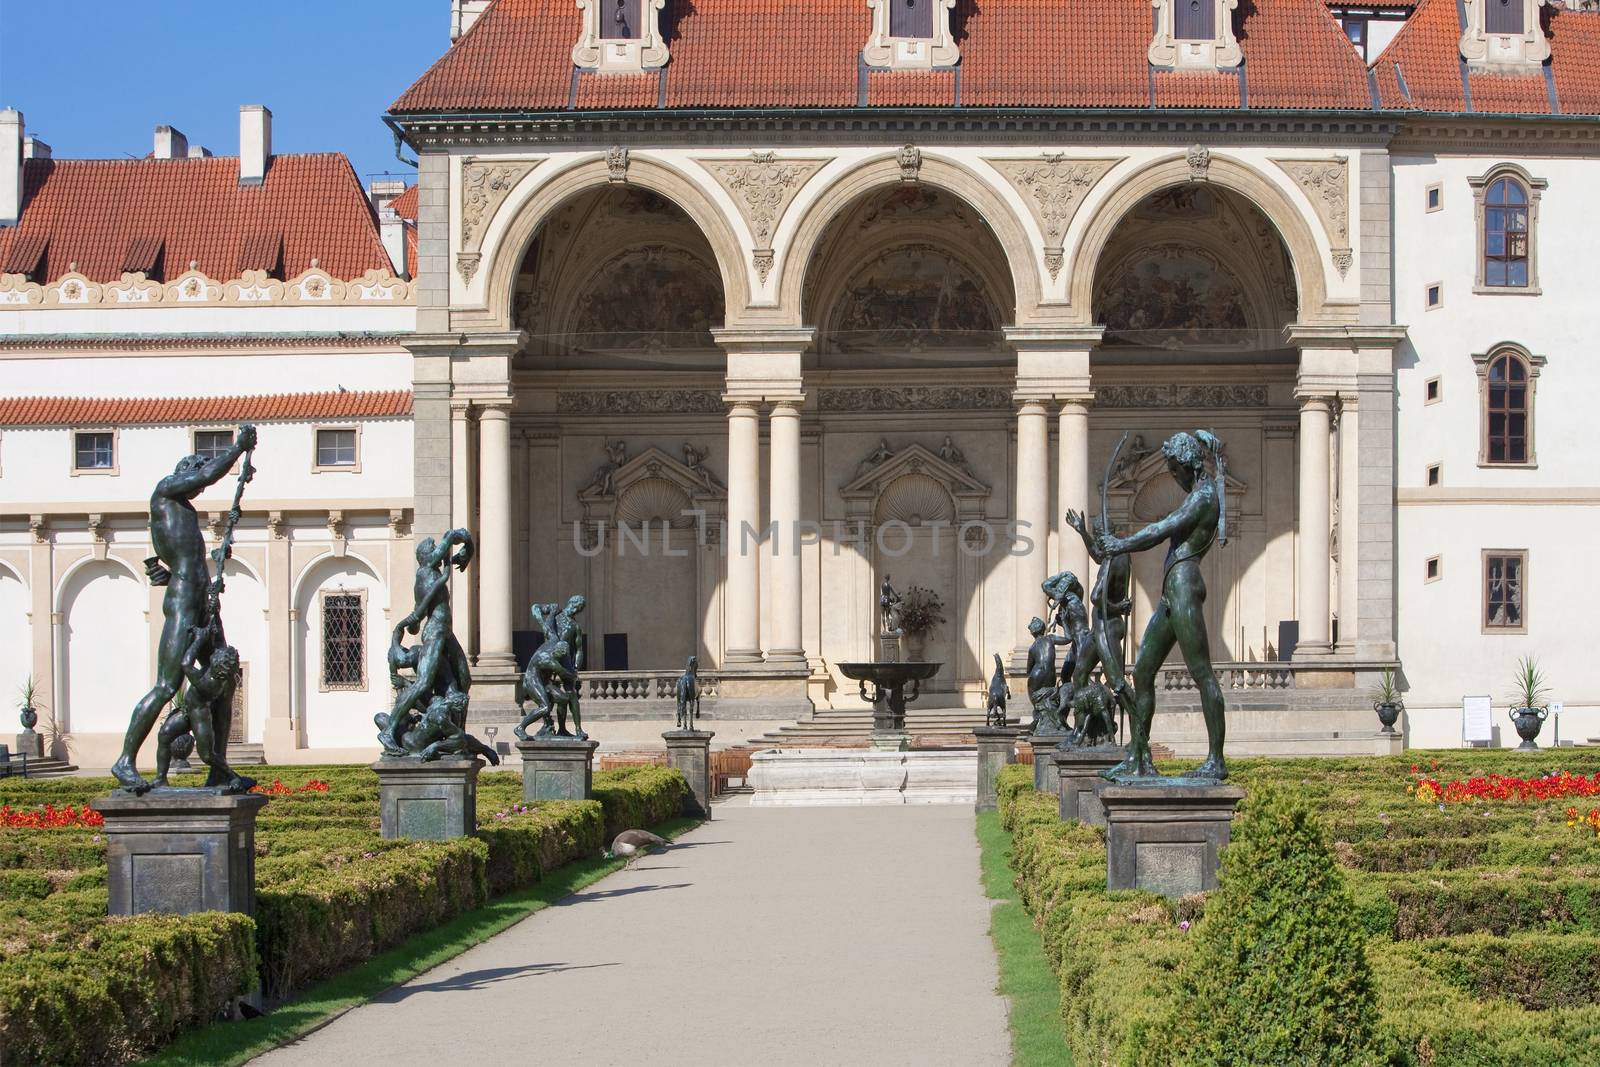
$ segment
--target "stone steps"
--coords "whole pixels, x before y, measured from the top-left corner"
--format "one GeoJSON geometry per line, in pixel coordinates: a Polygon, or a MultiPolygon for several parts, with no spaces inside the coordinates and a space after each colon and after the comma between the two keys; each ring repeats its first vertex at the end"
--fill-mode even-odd
{"type": "MultiPolygon", "coordinates": [[[[28,779],[57,778],[67,776],[77,771],[76,765],[64,760],[47,757],[43,758],[28,758],[26,768],[26,775],[28,779]]],[[[13,777],[21,777],[23,773],[22,757],[13,755],[11,763],[11,773],[13,777]]]]}
{"type": "Polygon", "coordinates": [[[264,745],[259,743],[230,743],[227,748],[227,759],[229,764],[235,766],[264,765],[266,761],[264,745]]]}

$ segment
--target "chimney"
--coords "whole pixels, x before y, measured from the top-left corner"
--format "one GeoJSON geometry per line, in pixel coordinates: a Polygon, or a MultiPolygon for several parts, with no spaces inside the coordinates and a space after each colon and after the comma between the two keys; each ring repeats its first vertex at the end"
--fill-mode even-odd
{"type": "Polygon", "coordinates": [[[188,143],[185,135],[174,127],[167,125],[155,126],[153,158],[168,160],[186,158],[188,153],[188,143]]]}
{"type": "Polygon", "coordinates": [[[240,185],[258,185],[263,183],[272,154],[271,141],[272,113],[263,105],[243,105],[240,110],[240,185]]]}
{"type": "Polygon", "coordinates": [[[453,43],[469,30],[481,15],[490,5],[491,0],[451,0],[451,42],[453,43]]]}
{"type": "Polygon", "coordinates": [[[22,113],[13,109],[0,110],[0,227],[12,226],[19,222],[22,204],[22,189],[23,145],[25,125],[22,113]]]}
{"type": "Polygon", "coordinates": [[[393,208],[386,207],[379,212],[380,233],[382,242],[391,262],[394,274],[401,279],[408,279],[406,244],[407,222],[393,208]]]}
{"type": "Polygon", "coordinates": [[[200,145],[190,145],[187,154],[190,159],[211,158],[214,154],[207,148],[200,145]]]}
{"type": "Polygon", "coordinates": [[[25,159],[52,159],[52,150],[50,145],[35,136],[26,136],[23,143],[23,155],[25,159]]]}

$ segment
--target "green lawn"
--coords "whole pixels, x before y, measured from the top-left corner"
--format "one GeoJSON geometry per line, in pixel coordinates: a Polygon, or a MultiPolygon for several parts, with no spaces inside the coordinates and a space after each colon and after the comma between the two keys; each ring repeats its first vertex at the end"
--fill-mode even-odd
{"type": "Polygon", "coordinates": [[[991,910],[990,934],[996,948],[1000,973],[999,991],[1008,998],[1013,1064],[1017,1067],[1061,1067],[1071,1062],[1061,1025],[1059,984],[1044,955],[1041,939],[1014,886],[1014,873],[1009,863],[1010,835],[1003,830],[996,812],[984,812],[977,815],[977,835],[980,846],[982,878],[986,895],[997,902],[991,910]]]}

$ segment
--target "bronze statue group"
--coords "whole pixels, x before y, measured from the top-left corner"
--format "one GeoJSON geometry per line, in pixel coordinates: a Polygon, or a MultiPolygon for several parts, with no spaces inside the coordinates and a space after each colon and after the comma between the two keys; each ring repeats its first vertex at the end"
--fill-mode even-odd
{"type": "MultiPolygon", "coordinates": [[[[1169,471],[1186,496],[1169,515],[1123,538],[1112,533],[1106,489],[1127,436],[1114,449],[1102,486],[1101,517],[1092,532],[1084,515],[1069,510],[1065,519],[1084,542],[1099,571],[1087,605],[1079,577],[1066,570],[1043,582],[1049,621],[1036,617],[1029,624],[1033,639],[1027,659],[1027,687],[1037,735],[1063,734],[1063,747],[1092,747],[1109,743],[1116,736],[1116,712],[1126,714],[1129,740],[1123,760],[1104,774],[1117,780],[1159,778],[1149,750],[1158,671],[1176,645],[1199,691],[1208,738],[1207,759],[1187,777],[1221,781],[1227,774],[1223,751],[1225,729],[1223,697],[1213,671],[1204,617],[1205,587],[1200,564],[1213,545],[1226,543],[1226,465],[1221,442],[1209,431],[1177,432],[1161,448],[1169,471]],[[1149,618],[1129,679],[1122,654],[1131,610],[1131,553],[1167,543],[1160,600],[1149,618]],[[1057,646],[1065,647],[1066,655],[1059,676],[1055,668],[1057,646]]],[[[990,694],[991,724],[997,723],[995,684],[1004,685],[999,656],[990,694]]],[[[1004,725],[1004,697],[1001,693],[998,724],[1004,725]]]]}

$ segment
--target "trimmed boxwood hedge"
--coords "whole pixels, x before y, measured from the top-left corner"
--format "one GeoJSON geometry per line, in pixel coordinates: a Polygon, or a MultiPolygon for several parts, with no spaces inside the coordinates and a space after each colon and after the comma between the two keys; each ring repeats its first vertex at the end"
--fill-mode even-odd
{"type": "MultiPolygon", "coordinates": [[[[1348,913],[1361,931],[1371,972],[1372,1045],[1340,1062],[1422,1065],[1587,1064],[1600,1062],[1600,855],[1593,834],[1565,824],[1566,801],[1448,805],[1420,804],[1403,791],[1411,759],[1320,761],[1239,760],[1234,778],[1249,790],[1276,784],[1318,810],[1350,888],[1348,913]]],[[[1076,1063],[1158,1064],[1206,1058],[1172,1023],[1171,1008],[1181,1000],[1183,973],[1194,973],[1198,929],[1185,932],[1179,922],[1204,920],[1224,899],[1216,893],[1170,901],[1144,893],[1106,892],[1104,831],[1059,822],[1055,797],[1033,793],[1029,767],[1004,768],[998,782],[1000,821],[1012,835],[1011,860],[1021,898],[1036,920],[1048,959],[1058,974],[1065,1035],[1076,1063]]],[[[1440,778],[1495,772],[1529,776],[1553,769],[1506,753],[1449,753],[1440,778]]],[[[1560,753],[1560,769],[1592,774],[1600,770],[1600,753],[1560,753]]],[[[1306,979],[1283,979],[1285,998],[1308,997],[1306,979]]],[[[1272,908],[1304,909],[1296,900],[1274,900],[1272,908]]],[[[1246,1063],[1238,1049],[1217,1055],[1246,1063]]],[[[1276,891],[1265,884],[1253,896],[1276,891]]]]}
{"type": "MultiPolygon", "coordinates": [[[[567,862],[599,854],[617,831],[656,825],[679,814],[689,786],[678,771],[656,767],[597,772],[593,800],[521,804],[521,778],[513,772],[480,776],[478,835],[446,842],[386,841],[378,836],[378,788],[368,767],[268,768],[292,790],[315,778],[329,784],[329,791],[275,795],[257,821],[257,912],[255,920],[217,913],[108,919],[103,835],[87,829],[0,829],[0,1063],[61,1064],[120,1063],[159,1046],[186,1028],[210,1021],[240,996],[259,988],[269,1000],[284,997],[486,902],[489,897],[532,885],[567,862]]],[[[18,809],[45,804],[79,804],[114,787],[110,779],[74,778],[0,783],[0,799],[18,809]]]]}

